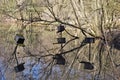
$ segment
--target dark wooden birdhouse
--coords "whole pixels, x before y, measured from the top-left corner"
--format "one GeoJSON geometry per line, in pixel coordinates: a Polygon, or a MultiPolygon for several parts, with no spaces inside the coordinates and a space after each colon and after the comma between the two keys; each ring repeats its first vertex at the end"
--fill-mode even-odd
{"type": "Polygon", "coordinates": [[[16,72],[20,72],[24,70],[25,68],[24,67],[24,63],[22,63],[14,67],[15,71],[16,72]]]}
{"type": "Polygon", "coordinates": [[[16,33],[15,40],[17,44],[23,44],[25,39],[23,35],[17,34],[16,33]]]}
{"type": "Polygon", "coordinates": [[[53,58],[54,60],[55,58],[56,64],[61,65],[65,65],[65,61],[66,62],[64,57],[60,54],[56,54],[53,58]]]}
{"type": "Polygon", "coordinates": [[[93,70],[94,68],[93,64],[89,62],[83,61],[79,62],[84,64],[84,69],[93,70]]]}
{"type": "Polygon", "coordinates": [[[91,37],[87,37],[84,39],[84,43],[94,43],[95,42],[95,38],[91,37]]]}
{"type": "Polygon", "coordinates": [[[63,25],[61,25],[57,27],[57,33],[62,32],[66,29],[65,28],[63,25]]]}
{"type": "Polygon", "coordinates": [[[59,44],[66,43],[66,38],[57,38],[57,40],[59,44]]]}

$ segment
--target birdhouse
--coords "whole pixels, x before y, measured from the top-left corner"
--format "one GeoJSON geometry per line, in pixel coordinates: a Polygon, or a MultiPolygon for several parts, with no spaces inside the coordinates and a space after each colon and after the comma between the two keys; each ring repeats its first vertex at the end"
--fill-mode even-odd
{"type": "Polygon", "coordinates": [[[65,61],[66,62],[64,57],[60,54],[57,54],[52,58],[56,60],[56,64],[61,65],[65,65],[65,61]]]}
{"type": "Polygon", "coordinates": [[[14,67],[15,71],[16,72],[20,72],[24,70],[25,68],[24,67],[24,63],[22,63],[14,67]]]}
{"type": "Polygon", "coordinates": [[[89,62],[83,61],[79,62],[84,64],[84,69],[93,70],[94,68],[93,64],[89,62]]]}
{"type": "Polygon", "coordinates": [[[57,38],[57,40],[59,44],[66,43],[66,38],[57,38]]]}
{"type": "Polygon", "coordinates": [[[95,42],[95,38],[91,37],[87,37],[84,39],[84,43],[94,43],[95,42]]]}
{"type": "Polygon", "coordinates": [[[23,44],[25,39],[23,35],[17,34],[16,33],[15,40],[17,44],[23,44]]]}
{"type": "Polygon", "coordinates": [[[57,33],[62,32],[66,29],[65,28],[63,25],[61,25],[57,27],[57,33]]]}

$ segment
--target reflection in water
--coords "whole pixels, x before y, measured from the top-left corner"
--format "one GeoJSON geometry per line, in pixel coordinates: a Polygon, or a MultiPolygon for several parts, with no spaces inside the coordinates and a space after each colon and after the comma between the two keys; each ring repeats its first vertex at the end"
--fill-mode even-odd
{"type": "MultiPolygon", "coordinates": [[[[54,43],[56,38],[56,33],[51,31],[45,31],[45,29],[37,26],[32,27],[28,26],[27,26],[24,28],[21,27],[21,24],[9,24],[11,25],[4,26],[0,26],[0,56],[4,56],[2,57],[4,58],[0,57],[0,80],[14,80],[12,79],[19,80],[47,80],[45,79],[52,80],[62,80],[65,74],[65,77],[70,79],[73,80],[91,80],[94,78],[94,74],[96,76],[97,71],[92,70],[94,71],[84,70],[78,62],[76,61],[75,65],[70,69],[68,69],[69,66],[74,58],[74,54],[69,55],[69,57],[66,57],[65,55],[66,63],[68,64],[64,65],[58,65],[50,64],[50,62],[52,58],[50,57],[44,58],[40,61],[36,60],[42,55],[45,55],[49,53],[53,53],[53,54],[57,53],[58,50],[60,46],[59,45],[55,45],[51,44],[54,43]],[[14,59],[12,55],[15,45],[16,45],[14,39],[16,33],[17,35],[17,33],[23,33],[23,34],[25,37],[25,47],[19,47],[17,51],[17,56],[20,62],[25,62],[24,66],[25,68],[24,72],[16,73],[14,71],[15,62],[14,59]],[[23,31],[21,32],[21,29],[23,29],[23,31]],[[67,74],[66,71],[69,71],[67,74]],[[79,69],[77,68],[80,67],[79,69]]],[[[70,46],[75,44],[74,43],[74,42],[69,46],[65,47],[65,50],[69,50],[70,46]]],[[[109,75],[106,74],[106,80],[111,78],[112,79],[109,75]]],[[[99,66],[99,62],[97,63],[94,64],[98,66],[99,66]]],[[[86,53],[81,51],[80,56],[82,53],[86,54],[86,53]]],[[[95,80],[100,80],[101,76],[97,79],[95,80]]],[[[85,47],[85,51],[87,48],[88,47],[85,47]]],[[[85,58],[87,57],[84,54],[85,58]]],[[[109,65],[105,65],[108,66],[109,68],[109,65]]],[[[116,56],[119,57],[119,56],[120,55],[116,56]]],[[[82,60],[81,57],[80,59],[82,60]]]]}

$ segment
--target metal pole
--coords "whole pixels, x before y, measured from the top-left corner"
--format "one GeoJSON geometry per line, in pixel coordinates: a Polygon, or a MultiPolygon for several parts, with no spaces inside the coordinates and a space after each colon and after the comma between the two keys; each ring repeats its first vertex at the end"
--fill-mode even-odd
{"type": "Polygon", "coordinates": [[[19,44],[17,44],[14,50],[13,55],[15,55],[15,58],[18,66],[19,63],[17,57],[16,52],[18,45],[19,44]]]}
{"type": "Polygon", "coordinates": [[[91,43],[89,43],[89,62],[91,59],[91,43]]]}
{"type": "MultiPolygon", "coordinates": [[[[64,52],[63,51],[63,43],[61,43],[61,46],[60,53],[64,52]]],[[[62,39],[62,32],[60,32],[60,36],[62,39]]]]}

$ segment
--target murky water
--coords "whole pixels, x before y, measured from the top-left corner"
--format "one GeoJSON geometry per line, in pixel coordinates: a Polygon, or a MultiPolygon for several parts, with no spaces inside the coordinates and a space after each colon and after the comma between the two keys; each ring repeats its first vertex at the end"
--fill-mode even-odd
{"type": "MultiPolygon", "coordinates": [[[[94,80],[111,80],[109,79],[114,80],[114,76],[110,74],[101,74],[99,77],[98,72],[98,68],[95,68],[95,70],[91,70],[93,71],[83,69],[83,67],[76,59],[76,61],[72,67],[71,61],[72,62],[74,59],[76,51],[71,54],[66,56],[65,57],[67,61],[66,65],[57,65],[52,62],[52,56],[44,57],[40,59],[40,56],[42,55],[52,54],[56,54],[60,48],[60,45],[54,45],[53,43],[55,42],[58,35],[57,35],[55,30],[53,31],[51,30],[49,31],[44,27],[41,28],[41,26],[29,25],[24,28],[23,27],[21,24],[17,24],[16,23],[12,24],[1,24],[0,29],[0,80],[94,80]],[[14,67],[16,66],[16,62],[13,55],[12,54],[14,50],[16,43],[14,39],[14,38],[16,34],[23,34],[25,38],[25,43],[24,41],[25,47],[23,47],[19,46],[17,50],[17,55],[19,62],[20,63],[26,62],[25,63],[24,65],[25,69],[23,72],[17,73],[15,72],[14,67]]],[[[73,44],[74,42],[70,44],[72,45],[66,46],[64,50],[67,50],[71,48],[71,46],[76,46],[73,44]]],[[[88,50],[82,49],[81,52],[81,54],[86,53],[83,51],[87,51],[88,50]]],[[[70,38],[71,37],[66,36],[69,40],[70,38]]],[[[83,58],[79,60],[81,60],[84,58],[80,57],[83,58]]],[[[86,58],[86,57],[87,56],[83,57],[86,58]]],[[[95,67],[97,67],[96,65],[95,67]]]]}

